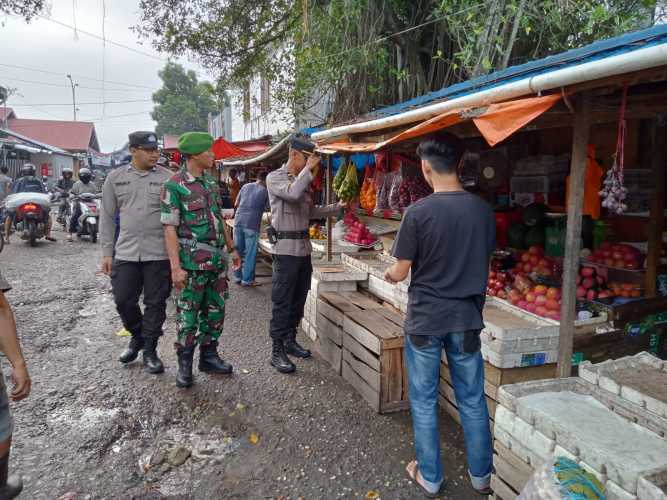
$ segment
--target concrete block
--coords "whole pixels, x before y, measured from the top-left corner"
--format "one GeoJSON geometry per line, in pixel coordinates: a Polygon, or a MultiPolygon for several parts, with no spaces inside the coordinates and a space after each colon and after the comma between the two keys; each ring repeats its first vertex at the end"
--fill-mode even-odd
{"type": "Polygon", "coordinates": [[[494,438],[510,450],[519,458],[524,462],[532,467],[536,467],[543,463],[548,457],[548,455],[541,456],[529,449],[517,440],[502,428],[494,425],[494,438]]]}
{"type": "Polygon", "coordinates": [[[626,491],[613,481],[608,481],[604,484],[605,486],[605,490],[606,500],[638,500],[638,497],[634,494],[630,493],[626,491]]]}
{"type": "Polygon", "coordinates": [[[667,469],[659,469],[653,471],[638,480],[637,497],[640,500],[667,500],[667,469]]]}
{"type": "Polygon", "coordinates": [[[546,364],[556,363],[558,359],[558,350],[520,353],[505,353],[501,354],[490,349],[487,344],[482,344],[481,348],[483,359],[492,365],[501,368],[510,368],[536,366],[540,366],[546,364]]]}
{"type": "Polygon", "coordinates": [[[332,282],[355,281],[365,281],[368,277],[368,273],[347,265],[339,265],[340,269],[340,272],[324,272],[323,269],[331,269],[333,266],[322,266],[314,267],[313,272],[313,278],[318,280],[321,282],[332,282]]]}
{"type": "MultiPolygon", "coordinates": [[[[503,411],[497,407],[495,425],[501,427],[523,444],[536,451],[541,443],[524,429],[532,429],[528,423],[521,425],[515,421],[531,422],[535,429],[546,437],[554,437],[556,443],[630,494],[636,494],[638,478],[656,467],[667,467],[667,440],[617,414],[604,404],[610,398],[614,398],[619,405],[630,405],[620,398],[604,392],[591,385],[589,392],[557,391],[536,392],[518,397],[513,427],[508,429],[508,423],[502,418],[498,420],[499,413],[503,417],[503,411]]],[[[642,408],[634,407],[636,413],[642,412],[642,408]]]]}
{"type": "Polygon", "coordinates": [[[550,439],[546,436],[538,431],[531,425],[515,415],[505,408],[501,406],[496,408],[496,413],[494,419],[494,428],[500,428],[504,430],[518,442],[538,456],[545,457],[553,454],[555,447],[555,440],[550,439]]]}
{"type": "Polygon", "coordinates": [[[594,365],[589,362],[582,364],[578,370],[581,377],[597,385],[602,389],[620,396],[624,399],[642,407],[660,417],[667,418],[667,363],[646,352],[642,352],[636,355],[608,361],[594,365]]]}

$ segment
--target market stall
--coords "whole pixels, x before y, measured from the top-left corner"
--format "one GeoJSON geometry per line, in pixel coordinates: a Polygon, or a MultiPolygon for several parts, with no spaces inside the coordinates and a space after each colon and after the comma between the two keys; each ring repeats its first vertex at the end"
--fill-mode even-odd
{"type": "MultiPolygon", "coordinates": [[[[466,139],[469,153],[460,174],[465,186],[489,201],[496,208],[498,251],[493,260],[486,307],[503,313],[485,314],[487,328],[483,335],[483,352],[489,373],[502,385],[506,381],[571,375],[573,366],[584,360],[597,362],[647,350],[664,355],[664,331],[667,324],[667,273],[664,194],[665,188],[665,113],[667,109],[667,27],[655,27],[483,77],[439,92],[433,104],[394,106],[390,115],[326,130],[313,135],[320,152],[328,157],[327,199],[358,200],[360,207],[340,221],[329,220],[328,232],[342,227],[342,238],[358,247],[376,246],[381,236],[385,254],[390,251],[392,233],[374,234],[371,228],[375,222],[397,224],[405,208],[428,193],[414,154],[418,141],[426,135],[445,128],[466,139]],[[374,154],[374,165],[359,171],[344,162],[333,176],[333,157],[359,153],[374,154]],[[529,372],[535,367],[545,367],[533,376],[529,372]],[[524,322],[519,334],[515,324],[524,322]]],[[[358,282],[359,291],[398,313],[405,312],[407,285],[391,285],[383,279],[383,267],[390,265],[387,256],[373,255],[367,263],[361,251],[342,260],[345,265],[368,272],[368,279],[358,282]]],[[[340,238],[329,238],[330,247],[340,238]]],[[[499,385],[487,392],[496,393],[499,385]]]]}

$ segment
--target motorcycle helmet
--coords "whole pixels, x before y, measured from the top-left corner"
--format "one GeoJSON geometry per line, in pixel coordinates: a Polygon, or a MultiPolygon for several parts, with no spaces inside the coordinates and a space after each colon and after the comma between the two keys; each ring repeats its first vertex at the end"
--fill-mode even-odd
{"type": "Polygon", "coordinates": [[[87,168],[82,168],[79,172],[79,178],[84,184],[88,184],[91,181],[92,177],[92,172],[87,168]]]}
{"type": "Polygon", "coordinates": [[[66,179],[71,179],[73,175],[73,171],[71,168],[67,167],[64,167],[62,171],[62,177],[66,179]]]}
{"type": "Polygon", "coordinates": [[[36,172],[36,168],[33,164],[29,163],[25,163],[21,168],[20,172],[22,177],[35,176],[36,172]]]}

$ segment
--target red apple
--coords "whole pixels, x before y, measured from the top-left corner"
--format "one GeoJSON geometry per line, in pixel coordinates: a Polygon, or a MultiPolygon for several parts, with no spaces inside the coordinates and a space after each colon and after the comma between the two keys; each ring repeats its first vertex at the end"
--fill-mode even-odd
{"type": "Polygon", "coordinates": [[[542,316],[546,316],[547,310],[544,306],[537,306],[535,312],[537,315],[542,316]]]}
{"type": "Polygon", "coordinates": [[[558,311],[550,310],[552,311],[547,311],[546,317],[553,320],[559,321],[560,319],[560,314],[558,311]]]}
{"type": "Polygon", "coordinates": [[[535,255],[531,255],[529,263],[534,266],[537,266],[540,260],[540,258],[539,257],[535,255]]]}
{"type": "Polygon", "coordinates": [[[528,253],[526,252],[521,255],[521,261],[524,263],[526,263],[530,261],[531,257],[532,256],[528,253]]]}
{"type": "Polygon", "coordinates": [[[522,309],[526,309],[528,304],[529,303],[524,300],[520,300],[517,304],[518,307],[522,309]]]}
{"type": "Polygon", "coordinates": [[[528,302],[526,306],[526,310],[533,313],[535,312],[537,307],[535,303],[528,302]]]}
{"type": "Polygon", "coordinates": [[[584,278],[582,281],[582,286],[587,290],[591,289],[594,286],[595,282],[593,279],[589,278],[584,278]]]}
{"type": "Polygon", "coordinates": [[[523,267],[523,271],[526,273],[531,273],[533,268],[532,267],[530,263],[525,263],[523,267]]]}
{"type": "Polygon", "coordinates": [[[544,253],[544,251],[540,246],[534,245],[530,247],[529,246],[528,252],[529,254],[533,255],[542,256],[544,253]]]}
{"type": "Polygon", "coordinates": [[[582,286],[578,286],[576,292],[576,297],[582,299],[580,298],[584,298],[586,296],[587,290],[582,286]]]}
{"type": "Polygon", "coordinates": [[[504,290],[500,289],[501,290],[498,290],[496,295],[497,297],[502,299],[506,299],[506,293],[504,290]]]}
{"type": "Polygon", "coordinates": [[[561,293],[560,289],[554,287],[550,287],[547,291],[546,295],[548,299],[553,299],[557,300],[561,298],[561,293]]]}
{"type": "Polygon", "coordinates": [[[557,300],[553,299],[547,299],[545,306],[548,310],[554,311],[558,311],[560,310],[560,306],[557,300]]]}
{"type": "Polygon", "coordinates": [[[530,292],[528,292],[525,296],[525,300],[529,303],[534,303],[536,299],[536,295],[534,293],[530,292]]]}
{"type": "Polygon", "coordinates": [[[535,303],[538,305],[542,305],[546,304],[547,299],[545,295],[537,295],[535,298],[535,303]]]}
{"type": "Polygon", "coordinates": [[[587,300],[592,301],[596,299],[597,297],[597,292],[594,290],[588,290],[587,294],[586,296],[587,300]]]}
{"type": "Polygon", "coordinates": [[[591,267],[583,267],[580,272],[581,276],[584,277],[591,277],[595,276],[595,269],[591,267]]]}
{"type": "Polygon", "coordinates": [[[548,289],[546,286],[542,285],[538,285],[534,287],[533,292],[537,295],[546,295],[548,289]]]}

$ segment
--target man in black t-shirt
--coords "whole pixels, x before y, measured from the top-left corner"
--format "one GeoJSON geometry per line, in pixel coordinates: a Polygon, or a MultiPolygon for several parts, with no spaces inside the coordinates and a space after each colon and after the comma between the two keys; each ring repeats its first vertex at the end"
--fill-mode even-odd
{"type": "Polygon", "coordinates": [[[495,218],[491,207],[479,197],[465,191],[460,183],[457,171],[464,153],[464,146],[458,138],[450,134],[440,134],[423,140],[418,149],[424,177],[434,190],[433,194],[411,205],[405,213],[393,250],[397,262],[386,271],[386,279],[391,282],[404,281],[411,272],[405,328],[409,391],[413,423],[416,460],[407,465],[408,474],[427,495],[436,495],[443,489],[444,481],[439,445],[437,400],[441,351],[445,349],[463,428],[472,487],[482,494],[488,494],[492,467],[492,445],[488,411],[484,395],[484,370],[479,334],[484,325],[482,317],[490,256],[495,246],[495,218]]]}

